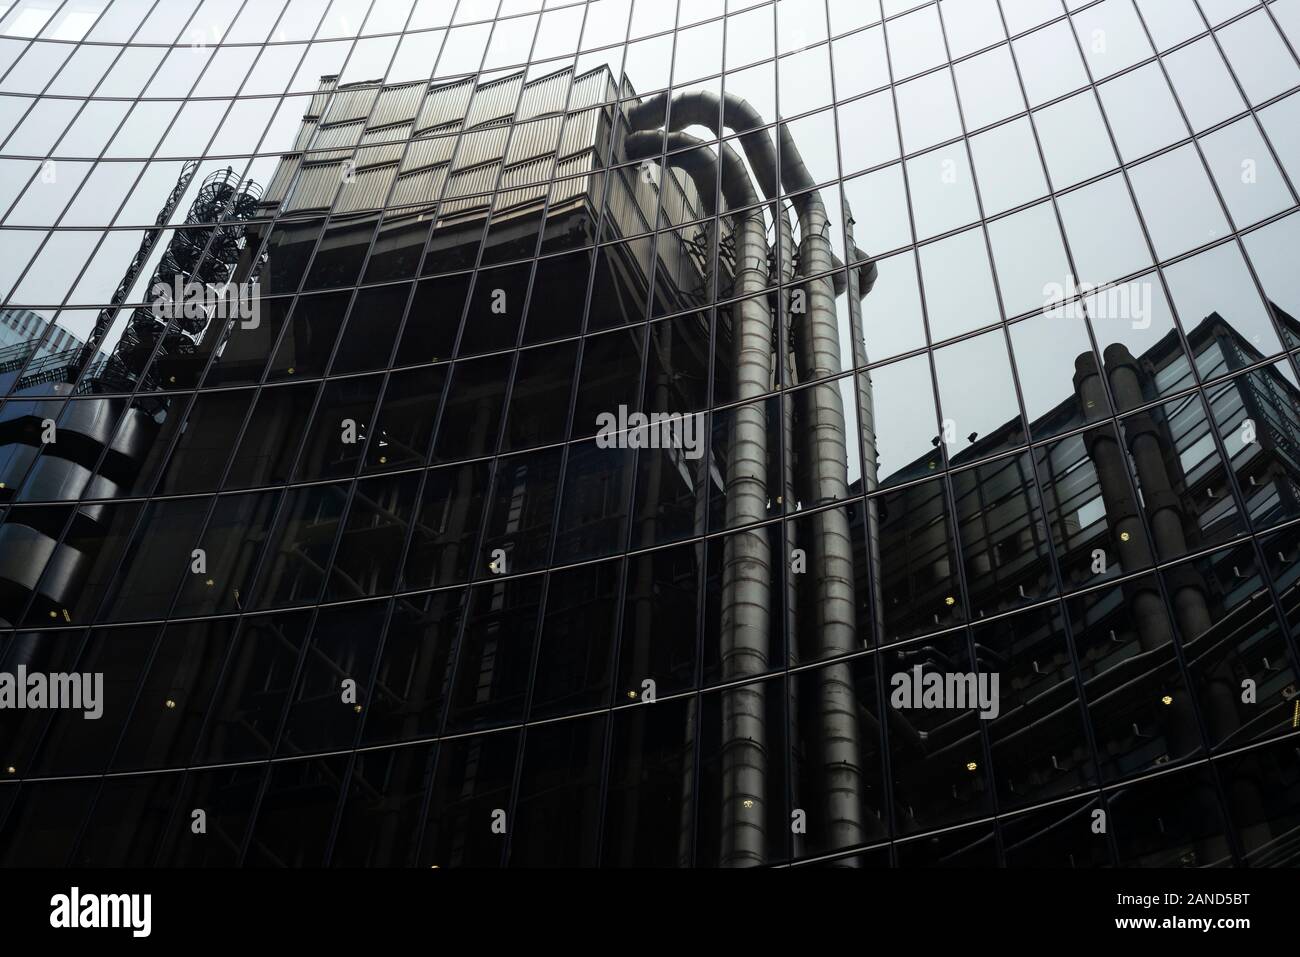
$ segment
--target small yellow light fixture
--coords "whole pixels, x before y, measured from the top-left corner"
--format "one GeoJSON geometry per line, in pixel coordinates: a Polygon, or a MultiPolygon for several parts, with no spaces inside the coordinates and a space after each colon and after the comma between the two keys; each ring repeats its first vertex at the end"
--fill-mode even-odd
{"type": "Polygon", "coordinates": [[[949,606],[953,606],[955,603],[955,597],[951,596],[947,596],[945,599],[945,605],[949,606]]]}
{"type": "Polygon", "coordinates": [[[1171,705],[1173,700],[1172,696],[1165,694],[1161,699],[1162,703],[1167,706],[1171,705]]]}
{"type": "Polygon", "coordinates": [[[626,692],[628,699],[637,699],[637,692],[634,690],[630,690],[626,692]]]}
{"type": "Polygon", "coordinates": [[[170,710],[175,709],[176,705],[175,700],[171,699],[167,699],[165,702],[165,707],[170,710]]]}
{"type": "Polygon", "coordinates": [[[210,578],[206,580],[205,585],[208,587],[213,587],[215,583],[213,579],[210,578]]]}
{"type": "Polygon", "coordinates": [[[359,713],[363,710],[363,706],[359,704],[356,704],[353,709],[355,713],[359,713]]]}
{"type": "Polygon", "coordinates": [[[742,803],[744,808],[749,809],[754,807],[755,802],[751,799],[745,799],[742,803]]]}
{"type": "Polygon", "coordinates": [[[380,456],[379,461],[380,464],[386,464],[387,460],[386,456],[380,456]]]}
{"type": "Polygon", "coordinates": [[[966,764],[966,769],[971,772],[976,771],[978,766],[975,761],[971,761],[966,764]]]}
{"type": "Polygon", "coordinates": [[[1130,533],[1126,532],[1121,532],[1120,537],[1120,541],[1126,542],[1130,540],[1130,533]]]}
{"type": "Polygon", "coordinates": [[[49,613],[49,617],[55,619],[58,617],[57,612],[56,612],[52,610],[49,613]]]}
{"type": "Polygon", "coordinates": [[[295,368],[293,367],[288,367],[287,370],[287,374],[293,375],[295,371],[295,368]]]}
{"type": "Polygon", "coordinates": [[[9,774],[16,774],[16,767],[12,766],[8,766],[5,771],[9,774]]]}

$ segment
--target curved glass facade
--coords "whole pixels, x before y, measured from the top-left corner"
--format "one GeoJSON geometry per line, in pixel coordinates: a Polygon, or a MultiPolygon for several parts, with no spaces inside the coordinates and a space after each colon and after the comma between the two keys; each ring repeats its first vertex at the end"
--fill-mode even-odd
{"type": "Polygon", "coordinates": [[[0,865],[257,866],[1260,866],[1296,864],[1287,842],[1300,819],[1300,383],[1300,0],[0,0],[0,865]]]}

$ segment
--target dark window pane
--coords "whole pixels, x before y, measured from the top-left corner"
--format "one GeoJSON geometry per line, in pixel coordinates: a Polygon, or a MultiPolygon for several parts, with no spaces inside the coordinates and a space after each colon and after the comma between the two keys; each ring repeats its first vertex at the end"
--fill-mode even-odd
{"type": "Polygon", "coordinates": [[[444,703],[451,678],[452,650],[459,633],[465,590],[455,589],[398,601],[392,613],[377,666],[372,698],[365,710],[364,743],[370,745],[433,736],[438,732],[444,703]]]}
{"type": "Polygon", "coordinates": [[[502,863],[509,824],[506,820],[520,737],[519,732],[513,730],[448,740],[440,747],[419,862],[425,867],[498,867],[502,863]]]}
{"type": "Polygon", "coordinates": [[[603,834],[603,864],[607,866],[669,867],[684,866],[690,863],[695,811],[688,782],[693,775],[698,703],[697,696],[619,709],[612,714],[611,759],[603,834]]]}
{"type": "Polygon", "coordinates": [[[510,865],[515,866],[579,867],[597,865],[601,771],[603,766],[607,720],[604,715],[532,726],[526,733],[514,831],[510,846],[510,865]]]}
{"type": "Polygon", "coordinates": [[[448,731],[459,731],[522,721],[535,644],[542,578],[536,575],[476,586],[471,592],[468,616],[458,653],[448,724],[448,731]]]}

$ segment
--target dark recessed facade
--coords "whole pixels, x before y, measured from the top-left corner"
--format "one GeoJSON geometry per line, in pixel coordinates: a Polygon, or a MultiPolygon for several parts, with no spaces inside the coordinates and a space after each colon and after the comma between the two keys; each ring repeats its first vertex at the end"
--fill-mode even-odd
{"type": "Polygon", "coordinates": [[[1293,866],[1300,813],[1300,194],[1300,0],[234,0],[0,0],[0,862],[2,866],[530,866],[1293,866]]]}

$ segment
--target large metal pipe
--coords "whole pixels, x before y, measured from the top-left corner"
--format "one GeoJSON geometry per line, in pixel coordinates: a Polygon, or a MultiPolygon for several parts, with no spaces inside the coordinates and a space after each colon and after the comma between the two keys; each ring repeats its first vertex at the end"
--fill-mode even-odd
{"type": "MultiPolygon", "coordinates": [[[[878,458],[874,425],[874,405],[869,374],[865,370],[869,360],[866,348],[861,301],[871,287],[862,290],[858,270],[850,269],[847,275],[848,291],[847,304],[849,313],[851,346],[854,354],[854,385],[857,408],[863,472],[862,482],[864,494],[871,496],[878,488],[878,458]]],[[[878,500],[868,497],[865,507],[865,518],[869,556],[869,578],[870,598],[876,634],[883,635],[882,583],[879,557],[880,529],[878,500]]],[[[847,247],[856,248],[853,230],[854,220],[848,199],[844,198],[842,205],[847,247]]],[[[873,263],[872,285],[876,278],[873,263]]]]}
{"type": "MultiPolygon", "coordinates": [[[[835,298],[844,288],[836,285],[838,262],[832,252],[824,203],[786,126],[779,126],[780,163],[759,112],[742,98],[702,91],[678,95],[669,102],[666,92],[650,98],[628,112],[632,128],[659,126],[668,110],[668,131],[701,124],[720,138],[725,126],[741,134],[740,141],[765,197],[775,203],[779,198],[778,173],[799,216],[799,273],[806,278],[796,332],[800,380],[827,380],[841,372],[835,298]]],[[[820,691],[821,759],[827,801],[827,847],[850,846],[864,839],[861,800],[863,786],[855,704],[851,708],[844,695],[852,695],[852,677],[845,665],[823,669],[820,691]]],[[[842,509],[831,508],[811,516],[810,568],[815,577],[820,657],[831,657],[857,648],[852,551],[847,516],[842,509]]],[[[803,463],[811,505],[844,501],[848,495],[844,410],[837,385],[814,384],[797,394],[804,407],[803,463]]],[[[859,267],[874,280],[872,263],[859,267]]]]}
{"type": "MultiPolygon", "coordinates": [[[[1158,557],[1166,561],[1186,555],[1188,548],[1183,505],[1171,478],[1162,447],[1162,433],[1150,413],[1139,412],[1124,419],[1124,433],[1137,474],[1158,557]]],[[[1193,565],[1184,564],[1164,572],[1175,620],[1187,648],[1212,629],[1214,622],[1207,603],[1205,583],[1193,565]]],[[[1223,662],[1213,672],[1200,676],[1202,709],[1211,744],[1225,742],[1238,728],[1236,679],[1223,662]]],[[[1138,363],[1125,344],[1113,343],[1104,351],[1104,361],[1116,405],[1121,410],[1135,409],[1145,402],[1138,363]]],[[[1264,821],[1263,798],[1256,783],[1242,778],[1231,791],[1231,802],[1244,821],[1264,821]]],[[[1199,676],[1191,674],[1188,682],[1195,682],[1199,676]]]]}
{"type": "MultiPolygon", "coordinates": [[[[1153,567],[1153,555],[1129,481],[1123,450],[1112,427],[1103,427],[1084,434],[1084,442],[1096,473],[1108,524],[1116,544],[1121,570],[1130,573],[1153,567]]],[[[1173,640],[1173,629],[1153,574],[1127,583],[1125,589],[1137,632],[1138,643],[1143,652],[1151,652],[1169,646],[1173,640]]],[[[1180,694],[1164,712],[1162,726],[1172,757],[1184,757],[1200,749],[1200,737],[1190,703],[1180,694]]],[[[1082,409],[1109,409],[1101,371],[1094,354],[1090,351],[1077,356],[1074,384],[1082,409]]]]}
{"type": "MultiPolygon", "coordinates": [[[[736,295],[743,297],[737,306],[731,335],[732,359],[738,398],[744,403],[733,410],[725,469],[726,527],[738,530],[724,539],[721,615],[721,661],[723,681],[734,681],[768,671],[771,621],[771,556],[766,529],[754,527],[766,518],[768,509],[766,408],[762,400],[772,388],[772,317],[765,293],[768,283],[768,255],[763,217],[743,162],[733,149],[723,144],[716,159],[698,138],[676,131],[667,136],[667,164],[682,168],[695,182],[702,197],[714,194],[720,164],[724,171],[724,198],[736,216],[736,295]]],[[[760,865],[765,861],[767,744],[764,685],[752,684],[729,689],[722,695],[723,843],[721,862],[724,866],[760,865]]],[[[662,142],[658,133],[640,132],[629,135],[624,146],[629,159],[657,158],[662,142]]]]}

